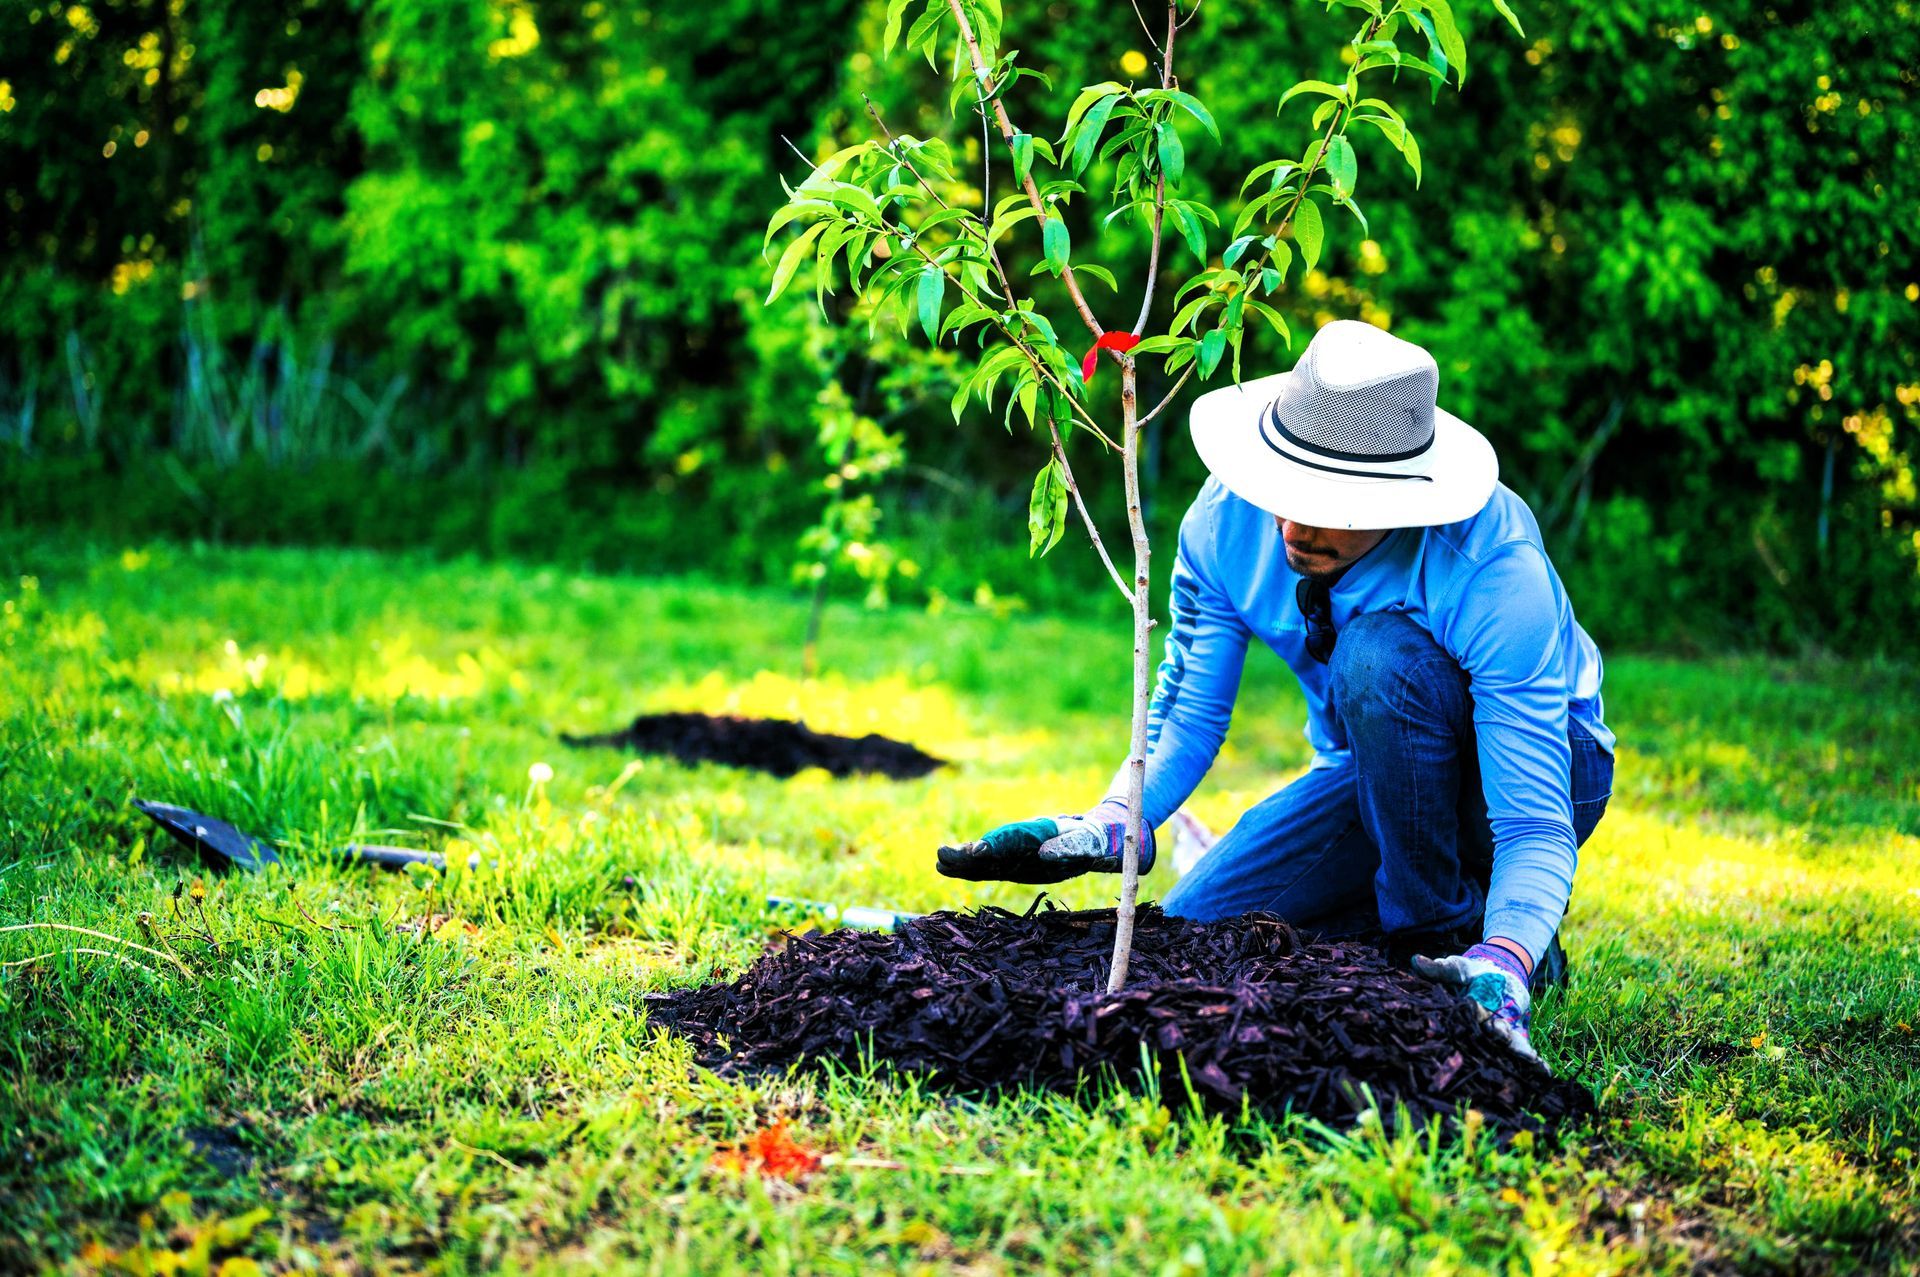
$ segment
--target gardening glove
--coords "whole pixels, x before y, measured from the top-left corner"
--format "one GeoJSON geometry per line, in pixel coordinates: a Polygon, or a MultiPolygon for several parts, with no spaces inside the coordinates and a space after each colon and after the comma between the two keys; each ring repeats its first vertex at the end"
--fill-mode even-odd
{"type": "MultiPolygon", "coordinates": [[[[1084,815],[1034,819],[1000,826],[976,841],[938,848],[938,871],[945,876],[975,881],[994,880],[1030,884],[1056,883],[1088,872],[1119,873],[1122,868],[1128,810],[1124,799],[1112,796],[1084,815]]],[[[1140,873],[1145,874],[1154,864],[1153,828],[1144,825],[1140,856],[1140,873]]]]}
{"type": "Polygon", "coordinates": [[[1475,1006],[1482,1022],[1490,1025],[1518,1054],[1537,1061],[1538,1057],[1530,1042],[1530,1001],[1527,972],[1517,955],[1502,946],[1478,943],[1460,955],[1434,959],[1418,956],[1412,959],[1416,972],[1457,989],[1475,1006]]]}

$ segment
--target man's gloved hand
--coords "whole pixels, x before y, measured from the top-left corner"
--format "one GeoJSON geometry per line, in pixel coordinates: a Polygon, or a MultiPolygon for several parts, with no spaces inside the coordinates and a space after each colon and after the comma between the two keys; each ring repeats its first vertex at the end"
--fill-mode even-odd
{"type": "Polygon", "coordinates": [[[1530,1042],[1530,995],[1528,989],[1528,973],[1518,956],[1504,947],[1479,942],[1460,955],[1434,959],[1418,956],[1412,960],[1415,971],[1458,989],[1478,1009],[1481,1019],[1504,1037],[1517,1053],[1537,1061],[1538,1057],[1530,1042]]]}
{"type": "MultiPolygon", "coordinates": [[[[992,880],[1031,884],[1055,883],[1089,872],[1121,872],[1128,812],[1125,800],[1112,796],[1084,815],[1034,819],[1000,826],[976,841],[938,848],[938,871],[945,876],[975,881],[992,880]]],[[[1154,862],[1154,841],[1152,828],[1144,825],[1140,856],[1140,873],[1148,873],[1154,862]]]]}

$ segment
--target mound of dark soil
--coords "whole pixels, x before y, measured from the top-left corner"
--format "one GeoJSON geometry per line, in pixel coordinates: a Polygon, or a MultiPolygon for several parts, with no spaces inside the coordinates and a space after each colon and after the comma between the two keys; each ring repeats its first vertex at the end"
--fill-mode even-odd
{"type": "Polygon", "coordinates": [[[669,756],[688,763],[711,762],[764,771],[785,779],[806,768],[821,767],[837,778],[873,772],[895,779],[919,778],[944,765],[944,761],[903,742],[875,734],[856,738],[817,732],[795,721],[673,712],[639,716],[624,730],[591,736],[560,736],[563,743],[574,747],[609,746],[647,754],[669,756]]]}
{"type": "Polygon", "coordinates": [[[1238,1113],[1243,1098],[1271,1113],[1287,1109],[1342,1123],[1376,1100],[1389,1121],[1396,1103],[1420,1120],[1470,1104],[1498,1128],[1548,1130],[1595,1107],[1587,1091],[1512,1053],[1455,993],[1390,963],[1377,949],[1346,943],[1307,943],[1276,917],[1255,914],[1213,924],[1169,918],[1150,905],[1139,910],[1129,986],[1116,996],[1104,994],[1114,928],[1113,910],[1071,912],[1037,906],[1023,917],[1000,909],[926,915],[889,934],[847,930],[792,935],[732,982],[676,992],[651,1003],[654,1016],[693,1041],[704,1063],[722,1072],[782,1068],[796,1062],[859,1062],[866,1054],[927,1076],[936,1085],[975,1092],[1022,1084],[1065,1090],[1106,1071],[1138,1086],[1143,1052],[1159,1061],[1162,1091],[1176,1103],[1189,1092],[1215,1108],[1238,1113]]]}

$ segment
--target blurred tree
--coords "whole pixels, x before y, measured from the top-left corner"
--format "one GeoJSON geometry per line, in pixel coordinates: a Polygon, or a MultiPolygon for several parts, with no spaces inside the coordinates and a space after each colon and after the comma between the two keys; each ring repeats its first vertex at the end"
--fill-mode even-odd
{"type": "MultiPolygon", "coordinates": [[[[262,460],[524,468],[477,520],[493,546],[527,552],[603,543],[577,512],[631,506],[653,559],[780,577],[815,505],[791,464],[814,446],[821,369],[793,310],[763,311],[759,221],[796,146],[814,161],[866,133],[862,92],[900,129],[950,142],[964,183],[979,158],[977,129],[950,133],[923,63],[873,61],[885,0],[826,0],[803,11],[761,0],[644,8],[488,0],[21,2],[0,8],[0,458],[85,455],[110,468],[166,448],[191,470],[262,460]]],[[[1445,401],[1497,440],[1506,475],[1546,516],[1584,612],[1606,636],[1897,647],[1920,619],[1920,511],[1913,465],[1920,450],[1920,15],[1911,3],[1554,3],[1521,6],[1525,44],[1489,41],[1453,111],[1410,103],[1407,121],[1429,150],[1450,155],[1445,180],[1364,191],[1375,237],[1339,246],[1278,298],[1296,331],[1338,314],[1384,323],[1441,353],[1445,401]]],[[[1280,139],[1271,72],[1278,51],[1338,48],[1340,20],[1314,5],[1222,5],[1189,33],[1193,90],[1213,108],[1227,142],[1192,155],[1186,181],[1207,202],[1280,139]]],[[[1112,7],[1060,0],[1021,58],[1059,83],[1145,80],[1150,44],[1114,40],[1112,7]]],[[[987,442],[951,435],[942,403],[891,421],[911,452],[1005,492],[1021,477],[987,442]]],[[[970,536],[966,572],[1025,557],[1018,508],[973,513],[1002,537],[970,536]]],[[[1106,243],[1082,206],[1063,219],[1123,277],[1142,269],[1139,241],[1106,243]]],[[[1184,488],[1199,471],[1176,440],[1159,482],[1184,488]]],[[[1014,115],[1034,115],[1038,84],[1008,90],[1014,115]]],[[[1384,137],[1355,139],[1362,167],[1386,157],[1384,137]]],[[[1120,494],[1090,481],[1089,502],[1112,514],[1120,494]]],[[[843,386],[866,374],[857,350],[839,366],[843,386]]],[[[1345,70],[1330,53],[1307,73],[1334,80],[1345,70]]]]}

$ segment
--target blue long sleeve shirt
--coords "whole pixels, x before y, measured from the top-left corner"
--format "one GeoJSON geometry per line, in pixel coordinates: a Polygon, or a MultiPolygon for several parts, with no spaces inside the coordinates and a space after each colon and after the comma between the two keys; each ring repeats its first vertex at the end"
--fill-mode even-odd
{"type": "MultiPolygon", "coordinates": [[[[1502,484],[1479,514],[1453,525],[1395,530],[1344,573],[1331,592],[1336,632],[1358,615],[1379,611],[1405,612],[1469,673],[1480,765],[1495,848],[1484,935],[1512,938],[1538,957],[1557,930],[1570,896],[1577,847],[1572,820],[1568,723],[1571,716],[1611,753],[1616,743],[1602,718],[1602,663],[1596,646],[1578,624],[1529,508],[1502,484]]],[[[1148,823],[1159,826],[1187,799],[1210,767],[1227,733],[1249,642],[1256,638],[1286,662],[1301,684],[1308,706],[1306,731],[1318,768],[1353,765],[1342,728],[1328,712],[1329,668],[1308,655],[1296,586],[1274,518],[1209,479],[1183,519],[1172,581],[1171,624],[1150,710],[1144,810],[1148,823]]]]}

